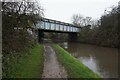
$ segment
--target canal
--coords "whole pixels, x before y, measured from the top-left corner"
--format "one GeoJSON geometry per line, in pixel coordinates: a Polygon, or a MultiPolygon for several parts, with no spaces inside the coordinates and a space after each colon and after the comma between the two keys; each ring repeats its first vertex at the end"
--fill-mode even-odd
{"type": "Polygon", "coordinates": [[[85,65],[91,69],[96,73],[102,77],[105,78],[117,78],[118,76],[118,49],[114,48],[102,47],[94,45],[87,44],[75,43],[71,43],[63,42],[65,43],[60,43],[61,46],[65,49],[72,55],[80,61],[85,65]]]}

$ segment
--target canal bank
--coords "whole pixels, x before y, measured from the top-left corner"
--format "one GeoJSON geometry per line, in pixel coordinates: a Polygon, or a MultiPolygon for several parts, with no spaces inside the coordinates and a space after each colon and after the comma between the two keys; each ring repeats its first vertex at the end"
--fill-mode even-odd
{"type": "Polygon", "coordinates": [[[51,46],[54,48],[54,49],[56,53],[58,61],[64,66],[67,72],[68,76],[68,78],[95,78],[100,79],[100,76],[99,76],[90,69],[76,59],[72,56],[66,51],[62,48],[59,46],[55,44],[51,46]]]}

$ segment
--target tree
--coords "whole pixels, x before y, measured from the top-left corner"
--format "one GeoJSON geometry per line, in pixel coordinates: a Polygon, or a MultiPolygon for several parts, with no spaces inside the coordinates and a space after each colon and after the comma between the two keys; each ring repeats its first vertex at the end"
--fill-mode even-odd
{"type": "Polygon", "coordinates": [[[73,21],[72,21],[74,25],[79,24],[81,27],[81,24],[79,20],[81,20],[83,26],[81,32],[79,33],[80,37],[79,35],[79,41],[82,42],[95,44],[103,46],[116,47],[118,48],[120,45],[120,29],[119,25],[120,19],[120,3],[119,1],[118,6],[114,6],[110,7],[109,11],[107,10],[105,10],[105,14],[101,16],[102,17],[98,20],[92,20],[92,18],[90,17],[84,17],[86,18],[82,17],[83,18],[79,17],[78,13],[77,15],[73,15],[73,21]],[[88,26],[91,25],[91,28],[88,26]]]}
{"type": "Polygon", "coordinates": [[[85,17],[83,20],[84,26],[91,25],[91,21],[92,17],[85,17]]]}
{"type": "Polygon", "coordinates": [[[78,14],[74,14],[72,17],[72,22],[74,25],[83,27],[84,26],[91,25],[91,21],[92,17],[83,17],[82,15],[78,14]]]}
{"type": "Polygon", "coordinates": [[[72,17],[72,23],[77,26],[83,26],[83,19],[82,15],[78,14],[74,14],[72,17]]]}
{"type": "MultiPolygon", "coordinates": [[[[17,32],[18,34],[18,30],[15,30],[15,28],[17,29],[21,28],[23,30],[19,30],[19,32],[22,32],[18,35],[20,39],[24,38],[22,39],[25,40],[27,35],[25,37],[24,35],[22,36],[22,33],[28,33],[26,32],[27,28],[32,28],[37,22],[37,21],[41,19],[42,13],[43,15],[42,8],[38,6],[37,6],[35,2],[28,2],[24,0],[20,1],[22,2],[2,2],[2,12],[3,28],[3,48],[4,50],[9,43],[10,48],[9,46],[8,48],[9,50],[13,48],[10,46],[14,44],[10,42],[9,41],[13,39],[13,41],[15,40],[16,36],[17,32]],[[21,34],[21,38],[20,36],[21,34]],[[10,34],[12,35],[9,35],[10,34]]],[[[15,48],[17,49],[17,47],[15,47],[14,46],[13,50],[15,50],[15,48]]],[[[17,42],[17,38],[16,41],[14,42],[17,42]]],[[[20,41],[19,42],[20,44],[20,41]]]]}

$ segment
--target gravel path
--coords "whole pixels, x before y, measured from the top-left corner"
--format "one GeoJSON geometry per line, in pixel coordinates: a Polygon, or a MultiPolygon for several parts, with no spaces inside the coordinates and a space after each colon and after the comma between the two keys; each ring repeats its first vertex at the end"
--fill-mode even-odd
{"type": "Polygon", "coordinates": [[[44,49],[45,51],[44,56],[45,60],[44,61],[44,65],[43,76],[41,77],[46,78],[67,78],[67,74],[64,68],[64,67],[61,66],[57,60],[57,58],[55,52],[51,47],[50,44],[44,44],[44,49]]]}

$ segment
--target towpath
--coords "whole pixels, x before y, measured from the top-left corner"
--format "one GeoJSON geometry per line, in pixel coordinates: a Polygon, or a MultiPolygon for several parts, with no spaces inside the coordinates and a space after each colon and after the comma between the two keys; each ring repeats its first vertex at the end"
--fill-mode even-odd
{"type": "Polygon", "coordinates": [[[50,45],[51,44],[44,44],[44,51],[45,49],[44,58],[44,63],[43,76],[41,77],[46,78],[67,78],[67,74],[63,66],[59,64],[59,62],[57,60],[56,53],[55,52],[50,45]]]}

